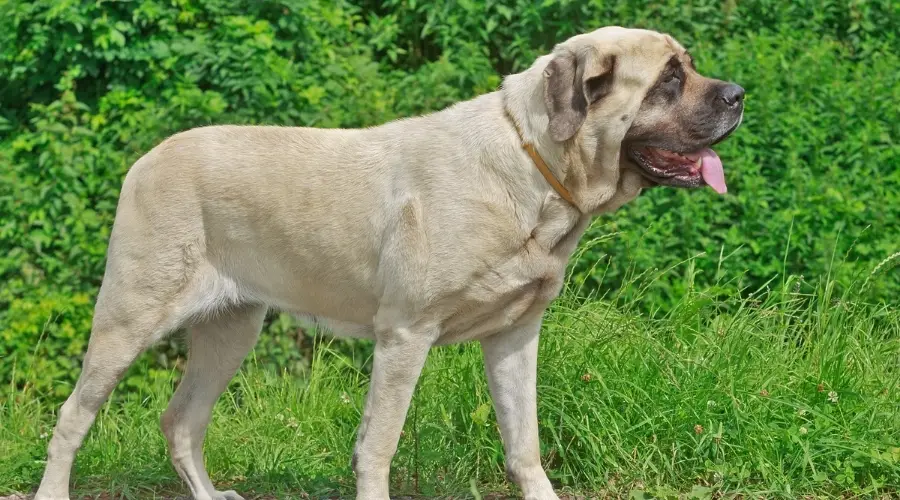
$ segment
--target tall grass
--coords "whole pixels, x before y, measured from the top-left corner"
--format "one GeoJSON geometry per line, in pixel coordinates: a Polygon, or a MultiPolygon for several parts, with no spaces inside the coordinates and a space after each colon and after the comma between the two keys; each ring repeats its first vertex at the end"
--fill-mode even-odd
{"type": "MultiPolygon", "coordinates": [[[[638,315],[637,306],[614,297],[583,297],[575,284],[550,308],[543,330],[539,371],[539,413],[543,460],[552,478],[563,489],[603,496],[652,495],[663,497],[690,492],[702,498],[718,492],[788,498],[804,494],[900,495],[900,312],[894,307],[855,301],[853,286],[839,296],[828,277],[814,284],[789,276],[772,288],[746,293],[746,298],[720,297],[715,288],[690,291],[666,314],[638,315]]],[[[354,483],[349,461],[367,385],[367,370],[327,339],[319,336],[309,377],[300,380],[263,371],[250,359],[217,406],[207,440],[206,457],[214,481],[253,495],[351,495],[354,483]]],[[[510,491],[504,479],[502,451],[477,344],[435,348],[423,372],[393,466],[394,491],[433,496],[510,491]]],[[[156,425],[178,374],[174,372],[151,381],[145,389],[115,398],[103,410],[77,459],[74,488],[83,495],[109,490],[134,499],[185,493],[167,459],[164,440],[156,425]]],[[[39,481],[55,410],[29,392],[8,389],[0,408],[0,494],[33,489],[39,481]]],[[[631,287],[645,286],[654,276],[633,276],[631,287]]]]}

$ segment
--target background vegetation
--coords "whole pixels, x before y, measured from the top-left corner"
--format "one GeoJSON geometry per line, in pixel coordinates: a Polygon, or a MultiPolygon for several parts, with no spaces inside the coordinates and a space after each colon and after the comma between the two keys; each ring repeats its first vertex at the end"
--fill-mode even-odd
{"type": "MultiPolygon", "coordinates": [[[[592,497],[705,499],[741,495],[757,498],[896,498],[900,487],[900,314],[894,307],[854,303],[855,290],[839,294],[833,282],[823,282],[808,294],[800,290],[796,276],[756,299],[719,301],[702,292],[689,291],[663,316],[648,319],[622,298],[614,302],[576,299],[573,289],[555,303],[546,319],[539,364],[539,423],[544,464],[560,491],[587,494],[592,497]]],[[[253,498],[352,498],[354,481],[349,465],[356,428],[364,405],[368,374],[348,361],[347,347],[322,338],[316,346],[309,375],[299,379],[280,376],[251,359],[217,406],[206,445],[206,462],[214,481],[253,498]]],[[[516,493],[505,480],[502,449],[477,344],[468,344],[434,349],[423,371],[392,468],[392,494],[416,493],[426,498],[447,495],[471,497],[473,492],[516,493]]],[[[113,492],[127,498],[170,498],[186,494],[169,462],[157,420],[172,394],[175,371],[155,378],[104,408],[75,462],[74,489],[83,495],[113,492]]],[[[0,493],[33,489],[41,476],[57,405],[28,390],[0,390],[0,474],[0,493]]]]}
{"type": "MultiPolygon", "coordinates": [[[[748,390],[768,369],[759,355],[776,356],[805,332],[822,342],[845,342],[837,329],[823,337],[819,322],[837,296],[862,312],[844,324],[861,357],[871,360],[877,381],[847,375],[863,406],[844,414],[825,441],[848,438],[859,447],[809,449],[784,473],[792,436],[764,426],[772,455],[745,439],[736,453],[750,470],[744,480],[769,485],[761,463],[778,463],[784,479],[775,488],[820,484],[800,481],[791,474],[824,474],[832,488],[871,487],[881,481],[898,485],[896,462],[882,461],[880,472],[836,477],[844,462],[869,463],[846,450],[887,452],[899,442],[897,413],[878,413],[873,394],[897,404],[897,299],[900,291],[900,107],[900,4],[891,0],[698,0],[681,2],[530,0],[483,1],[157,0],[83,2],[74,0],[0,1],[0,381],[12,391],[0,397],[20,419],[50,419],[46,409],[70,392],[86,345],[94,296],[102,277],[105,250],[121,180],[133,161],[172,132],[207,123],[237,123],[355,127],[439,109],[453,102],[496,89],[503,75],[520,70],[569,35],[611,24],[667,30],[692,50],[703,73],[739,82],[747,89],[747,109],[742,129],[717,148],[726,165],[730,195],[654,189],[619,212],[597,221],[572,268],[572,289],[608,299],[584,307],[606,308],[611,299],[625,324],[655,318],[627,342],[607,332],[580,329],[570,335],[616,345],[617,354],[646,368],[649,361],[633,357],[701,340],[722,317],[769,300],[766,290],[791,282],[790,308],[778,297],[783,339],[744,335],[745,344],[722,360],[750,359],[727,380],[748,390]],[[819,307],[807,316],[794,314],[794,300],[819,307]],[[693,325],[680,336],[653,339],[683,325],[693,325]],[[12,404],[26,393],[30,404],[12,404]]],[[[625,459],[636,440],[624,426],[618,463],[591,462],[605,471],[619,469],[636,481],[652,472],[677,485],[696,480],[707,462],[730,467],[736,463],[705,440],[706,459],[676,460],[687,441],[667,440],[656,457],[625,459]]],[[[310,376],[313,336],[286,317],[273,314],[256,354],[256,367],[310,376]]],[[[787,410],[811,406],[819,393],[806,392],[826,368],[835,372],[829,383],[838,384],[846,360],[790,349],[783,373],[800,398],[774,412],[762,407],[747,416],[787,430],[787,410]]],[[[182,352],[174,340],[141,360],[119,396],[137,402],[172,385],[182,352]]],[[[571,484],[595,488],[610,477],[578,460],[609,448],[562,456],[564,438],[544,428],[545,444],[556,450],[548,459],[571,473],[571,484]]],[[[600,378],[625,367],[591,350],[572,354],[600,378]]],[[[453,474],[498,477],[497,441],[490,441],[494,455],[473,457],[472,467],[453,474]]],[[[338,342],[331,348],[364,371],[368,345],[338,342]]],[[[27,466],[0,487],[30,484],[39,472],[27,466]]],[[[661,403],[645,407],[648,423],[681,407],[661,403]]],[[[647,383],[622,401],[636,402],[666,389],[647,383]]],[[[693,380],[715,372],[699,368],[688,358],[676,357],[693,380]]],[[[671,429],[694,420],[712,430],[716,420],[685,412],[671,429]]],[[[580,381],[557,380],[553,371],[544,391],[580,381]]],[[[567,356],[550,357],[555,370],[569,370],[567,356]]],[[[617,442],[604,433],[584,443],[617,442]]],[[[701,400],[712,386],[699,385],[695,394],[701,400]]],[[[743,426],[736,410],[729,425],[743,426]]],[[[32,444],[22,449],[42,460],[32,444]]],[[[750,323],[771,321],[756,315],[750,323]]]]}

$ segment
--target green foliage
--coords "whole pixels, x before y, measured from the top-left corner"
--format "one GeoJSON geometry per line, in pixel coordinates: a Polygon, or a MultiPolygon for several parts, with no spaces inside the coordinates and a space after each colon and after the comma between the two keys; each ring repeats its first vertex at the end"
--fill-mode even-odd
{"type": "MultiPolygon", "coordinates": [[[[695,285],[716,285],[717,294],[732,294],[745,287],[759,287],[776,275],[836,276],[845,286],[900,249],[900,144],[900,85],[898,81],[900,8],[895,1],[695,1],[689,2],[459,1],[455,2],[314,0],[143,0],[131,2],[80,2],[73,0],[0,1],[0,247],[0,381],[34,386],[43,394],[60,398],[74,381],[89,332],[92,302],[102,277],[106,246],[122,176],[139,156],[172,132],[207,123],[259,123],[329,127],[363,126],[438,109],[453,102],[496,89],[503,74],[521,69],[568,35],[611,23],[668,31],[691,48],[703,71],[740,82],[748,91],[745,125],[719,148],[732,192],[728,195],[653,189],[617,214],[602,218],[589,236],[603,238],[603,245],[587,247],[573,267],[575,282],[603,292],[623,290],[644,309],[671,309],[695,285]],[[687,261],[636,295],[623,286],[633,277],[687,261]]],[[[300,374],[310,368],[309,335],[282,317],[273,317],[258,351],[262,364],[300,374]]],[[[891,263],[868,280],[868,299],[889,300],[900,292],[896,269],[891,263]]],[[[178,362],[179,349],[169,343],[133,373],[161,373],[178,362]]],[[[132,376],[125,384],[139,389],[145,377],[132,376]]]]}

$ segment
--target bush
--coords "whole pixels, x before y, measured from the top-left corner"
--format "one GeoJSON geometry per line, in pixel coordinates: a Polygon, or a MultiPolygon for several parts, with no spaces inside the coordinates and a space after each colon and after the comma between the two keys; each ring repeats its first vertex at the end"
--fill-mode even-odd
{"type": "MultiPolygon", "coordinates": [[[[0,18],[0,194],[0,381],[35,385],[42,393],[67,394],[87,340],[93,299],[102,276],[105,250],[121,181],[132,161],[172,132],[207,123],[260,123],[330,127],[362,126],[429,111],[498,87],[502,74],[518,70],[571,34],[611,23],[669,31],[692,49],[703,71],[741,82],[748,90],[745,126],[720,148],[733,194],[723,198],[710,193],[654,189],[615,215],[602,218],[589,236],[616,235],[586,249],[573,266],[576,282],[600,292],[615,291],[635,276],[692,259],[641,293],[644,309],[669,308],[692,284],[717,284],[720,294],[760,287],[779,272],[817,276],[831,272],[833,261],[848,261],[835,276],[845,283],[868,272],[898,249],[900,183],[898,45],[899,10],[894,2],[747,1],[641,2],[414,2],[159,0],[136,2],[87,2],[39,0],[2,3],[0,18]],[[17,366],[32,353],[41,366],[17,366]]],[[[281,317],[274,324],[257,352],[272,366],[303,370],[308,360],[293,347],[305,344],[303,331],[281,317]]],[[[870,282],[868,299],[891,299],[900,290],[891,262],[870,282]]],[[[166,369],[180,352],[169,345],[141,366],[166,369]]]]}

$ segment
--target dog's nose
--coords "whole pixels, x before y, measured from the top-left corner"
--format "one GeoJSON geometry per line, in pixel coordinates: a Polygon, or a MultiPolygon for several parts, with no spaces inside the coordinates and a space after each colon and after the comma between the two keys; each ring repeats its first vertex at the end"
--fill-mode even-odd
{"type": "Polygon", "coordinates": [[[720,97],[728,107],[735,107],[742,103],[745,91],[741,86],[734,84],[727,84],[720,93],[720,97]]]}

